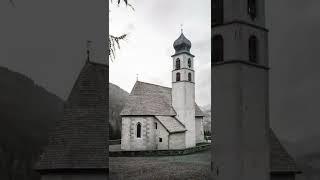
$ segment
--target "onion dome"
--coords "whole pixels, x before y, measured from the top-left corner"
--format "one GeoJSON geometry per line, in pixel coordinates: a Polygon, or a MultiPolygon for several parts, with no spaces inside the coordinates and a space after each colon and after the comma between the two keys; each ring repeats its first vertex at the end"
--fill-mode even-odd
{"type": "Polygon", "coordinates": [[[181,33],[181,34],[177,40],[176,39],[173,45],[174,48],[176,52],[175,53],[175,54],[179,53],[184,52],[190,53],[191,46],[191,42],[185,37],[183,33],[181,33]]]}

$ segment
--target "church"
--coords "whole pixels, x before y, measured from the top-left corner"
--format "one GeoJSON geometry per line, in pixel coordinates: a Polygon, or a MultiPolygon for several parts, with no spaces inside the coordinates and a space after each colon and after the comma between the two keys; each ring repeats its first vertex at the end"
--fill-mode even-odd
{"type": "Polygon", "coordinates": [[[191,43],[181,31],[180,37],[175,41],[173,45],[175,53],[172,57],[173,62],[172,79],[172,88],[165,87],[153,84],[137,81],[134,86],[125,105],[120,114],[122,118],[121,147],[122,150],[157,150],[180,149],[188,148],[196,146],[196,144],[204,141],[203,117],[203,113],[195,102],[195,84],[194,55],[190,54],[191,43]]]}

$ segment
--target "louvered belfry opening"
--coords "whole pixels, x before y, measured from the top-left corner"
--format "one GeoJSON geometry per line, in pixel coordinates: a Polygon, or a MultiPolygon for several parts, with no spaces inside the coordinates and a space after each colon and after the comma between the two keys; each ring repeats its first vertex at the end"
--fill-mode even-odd
{"type": "Polygon", "coordinates": [[[176,61],[176,70],[179,70],[181,68],[180,65],[180,60],[179,57],[176,61]]]}
{"type": "Polygon", "coordinates": [[[212,9],[212,25],[218,25],[223,24],[224,15],[223,6],[223,0],[212,0],[212,5],[211,3],[212,9]]]}
{"type": "Polygon", "coordinates": [[[257,16],[257,4],[256,0],[248,0],[248,13],[253,21],[257,16]]]}
{"type": "Polygon", "coordinates": [[[258,61],[258,44],[257,40],[258,41],[256,37],[255,36],[251,36],[249,39],[249,61],[255,63],[259,62],[258,61]]]}
{"type": "Polygon", "coordinates": [[[213,49],[212,53],[212,57],[213,63],[214,63],[218,62],[223,61],[224,55],[224,48],[223,37],[221,35],[217,35],[213,37],[212,44],[213,49]]]}

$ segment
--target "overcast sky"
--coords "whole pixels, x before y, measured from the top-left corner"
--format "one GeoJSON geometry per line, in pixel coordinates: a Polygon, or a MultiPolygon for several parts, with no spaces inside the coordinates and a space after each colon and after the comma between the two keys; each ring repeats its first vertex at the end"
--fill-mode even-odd
{"type": "MultiPolygon", "coordinates": [[[[0,0],[0,65],[24,74],[46,89],[64,99],[67,97],[76,78],[85,61],[85,42],[88,38],[93,41],[96,61],[102,62],[105,56],[107,12],[105,5],[106,1],[80,0],[16,0],[16,8],[11,8],[6,0],[0,0]]],[[[320,0],[267,0],[266,15],[269,32],[270,76],[270,120],[272,126],[280,136],[292,140],[300,139],[310,136],[319,136],[320,118],[319,112],[320,102],[320,85],[319,81],[320,73],[320,34],[320,0]]],[[[210,87],[208,77],[210,70],[209,61],[209,41],[208,36],[210,19],[209,0],[180,1],[156,0],[132,0],[136,10],[132,12],[128,7],[112,8],[111,16],[112,30],[115,34],[130,33],[129,38],[119,53],[115,62],[110,64],[111,81],[130,92],[138,72],[140,80],[163,85],[170,86],[171,56],[173,52],[172,42],[179,36],[180,24],[184,24],[184,30],[186,37],[190,39],[193,44],[191,51],[195,56],[196,84],[197,100],[200,105],[208,103],[210,94],[206,95],[210,87]],[[128,18],[115,23],[116,19],[124,17],[128,18]],[[126,86],[120,82],[127,82],[126,86]],[[119,77],[114,76],[121,73],[119,77]],[[116,33],[117,29],[122,30],[116,33]],[[207,101],[204,96],[208,96],[207,101]]]]}
{"type": "Polygon", "coordinates": [[[273,128],[284,137],[293,140],[302,138],[306,136],[319,136],[320,118],[319,112],[320,102],[320,73],[319,69],[320,65],[320,48],[319,44],[320,40],[320,0],[309,0],[305,1],[297,0],[267,0],[267,22],[269,30],[269,58],[271,70],[270,71],[270,120],[273,128]]]}
{"type": "Polygon", "coordinates": [[[134,11],[124,5],[118,8],[117,5],[110,6],[111,11],[110,16],[110,33],[116,35],[120,35],[124,33],[129,33],[128,39],[121,44],[121,48],[116,55],[116,59],[110,63],[110,69],[109,73],[111,82],[130,92],[135,82],[138,73],[139,81],[148,82],[168,87],[172,87],[171,72],[173,68],[171,55],[174,54],[173,42],[181,35],[181,23],[185,35],[192,43],[191,53],[195,54],[195,77],[196,101],[201,106],[211,104],[211,53],[210,46],[211,28],[210,24],[211,14],[211,7],[210,0],[203,0],[199,1],[191,0],[146,0],[136,0],[131,2],[135,9],[134,11]]]}

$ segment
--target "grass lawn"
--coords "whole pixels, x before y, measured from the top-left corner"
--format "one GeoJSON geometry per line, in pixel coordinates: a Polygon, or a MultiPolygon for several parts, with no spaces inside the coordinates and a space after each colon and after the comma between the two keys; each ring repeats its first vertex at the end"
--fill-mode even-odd
{"type": "Polygon", "coordinates": [[[169,156],[147,157],[109,157],[109,175],[110,179],[132,179],[144,179],[148,180],[155,179],[161,180],[172,179],[189,179],[196,180],[209,179],[210,173],[211,150],[205,151],[193,154],[181,156],[169,156]]]}

